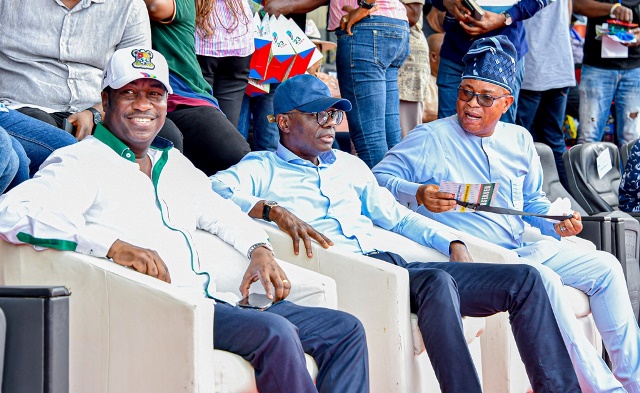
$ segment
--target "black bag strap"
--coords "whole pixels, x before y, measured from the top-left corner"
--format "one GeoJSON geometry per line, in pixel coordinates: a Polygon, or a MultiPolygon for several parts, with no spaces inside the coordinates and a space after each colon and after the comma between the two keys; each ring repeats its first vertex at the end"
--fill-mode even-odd
{"type": "Polygon", "coordinates": [[[542,214],[525,212],[513,209],[483,205],[475,203],[466,202],[454,199],[458,205],[467,208],[477,211],[491,212],[491,213],[507,215],[531,216],[560,221],[563,221],[572,217],[569,215],[565,216],[551,215],[546,215],[542,214]]]}

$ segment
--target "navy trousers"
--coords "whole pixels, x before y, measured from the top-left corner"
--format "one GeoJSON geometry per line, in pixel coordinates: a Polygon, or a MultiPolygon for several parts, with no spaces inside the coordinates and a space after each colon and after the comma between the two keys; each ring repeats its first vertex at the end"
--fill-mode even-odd
{"type": "Polygon", "coordinates": [[[482,317],[508,311],[514,337],[533,389],[536,393],[581,392],[578,381],[555,319],[547,294],[539,274],[535,269],[526,265],[512,265],[477,263],[435,262],[407,262],[397,254],[382,252],[368,255],[404,268],[409,271],[411,312],[416,313],[427,352],[443,393],[481,392],[480,382],[464,337],[461,316],[482,317]]]}
{"type": "Polygon", "coordinates": [[[368,357],[365,333],[360,321],[352,315],[339,311],[324,308],[304,307],[282,300],[265,311],[244,309],[223,303],[216,304],[214,315],[214,348],[238,354],[251,363],[255,370],[257,388],[262,393],[297,392],[346,392],[365,393],[369,392],[368,357]],[[304,353],[311,355],[315,360],[319,369],[315,386],[307,371],[304,353]]]}

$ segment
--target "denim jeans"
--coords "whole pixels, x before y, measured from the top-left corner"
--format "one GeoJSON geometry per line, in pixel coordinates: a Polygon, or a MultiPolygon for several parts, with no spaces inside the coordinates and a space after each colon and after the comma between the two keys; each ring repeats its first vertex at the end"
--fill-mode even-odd
{"type": "Polygon", "coordinates": [[[336,58],[336,65],[341,95],[350,101],[353,107],[347,117],[350,135],[359,157],[371,168],[378,163],[389,149],[396,145],[401,139],[401,132],[399,114],[398,72],[409,53],[409,26],[406,21],[380,16],[364,17],[352,27],[352,37],[343,30],[336,30],[338,44],[336,58]]]}
{"type": "MultiPolygon", "coordinates": [[[[448,59],[441,58],[437,76],[438,94],[438,118],[443,118],[456,114],[457,90],[461,82],[461,77],[464,70],[464,64],[460,64],[448,59]]],[[[515,124],[518,102],[518,97],[524,74],[525,59],[523,56],[517,63],[516,78],[513,93],[514,101],[508,110],[500,119],[501,121],[515,124]]]]}
{"type": "Polygon", "coordinates": [[[14,150],[11,137],[6,132],[4,129],[0,128],[0,193],[3,193],[9,186],[17,173],[19,164],[18,157],[14,150]]]}
{"type": "Polygon", "coordinates": [[[541,91],[521,90],[519,93],[516,123],[530,131],[535,141],[544,143],[550,146],[553,152],[559,177],[562,184],[567,188],[566,174],[562,158],[563,153],[567,150],[562,127],[564,120],[566,106],[569,87],[565,87],[541,91]]]}
{"type": "Polygon", "coordinates": [[[279,131],[277,125],[268,121],[268,116],[274,114],[273,103],[274,93],[279,84],[272,83],[270,87],[270,93],[253,97],[250,97],[245,94],[243,98],[238,128],[239,132],[248,140],[249,126],[253,124],[253,144],[252,149],[255,151],[276,151],[279,140],[279,131]]]}
{"type": "Polygon", "coordinates": [[[617,138],[620,145],[637,139],[640,135],[640,121],[638,117],[640,110],[640,68],[625,70],[605,69],[583,65],[579,88],[580,98],[579,120],[580,124],[580,134],[578,138],[579,143],[600,141],[603,137],[604,129],[612,101],[615,101],[616,112],[615,123],[617,138]]]}
{"type": "Polygon", "coordinates": [[[329,393],[334,392],[369,393],[368,354],[364,329],[358,319],[351,315],[340,311],[315,307],[303,307],[284,300],[263,311],[244,309],[221,303],[216,304],[214,314],[215,333],[214,338],[214,347],[240,355],[254,367],[257,388],[261,392],[329,393]],[[307,371],[304,353],[311,355],[319,368],[315,386],[307,371]]]}
{"type": "Polygon", "coordinates": [[[10,136],[14,137],[21,144],[30,160],[29,169],[30,177],[37,171],[40,166],[53,151],[57,149],[71,144],[76,143],[76,139],[68,133],[58,128],[14,110],[9,110],[9,112],[0,112],[0,127],[4,128],[10,136]]]}
{"type": "Polygon", "coordinates": [[[29,168],[30,164],[30,160],[27,155],[21,143],[14,137],[10,136],[11,141],[12,143],[13,149],[18,158],[18,169],[12,181],[9,186],[6,190],[7,191],[21,183],[27,180],[31,177],[29,168]]]}
{"type": "MultiPolygon", "coordinates": [[[[556,319],[575,369],[583,391],[587,393],[610,392],[623,392],[622,387],[629,393],[640,393],[640,331],[632,309],[622,268],[616,258],[610,253],[565,247],[552,257],[544,261],[538,261],[535,255],[522,255],[521,262],[532,265],[538,269],[544,282],[556,319]],[[588,296],[594,321],[612,361],[614,378],[609,370],[593,347],[588,341],[576,322],[574,310],[566,300],[566,293],[562,288],[563,284],[580,290],[588,296]]],[[[520,255],[523,251],[516,250],[520,255]]]]}

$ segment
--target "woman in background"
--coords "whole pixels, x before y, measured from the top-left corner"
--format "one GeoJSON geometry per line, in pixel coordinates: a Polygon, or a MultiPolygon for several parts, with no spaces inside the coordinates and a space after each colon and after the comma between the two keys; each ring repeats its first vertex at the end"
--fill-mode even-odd
{"type": "Polygon", "coordinates": [[[196,0],[196,25],[195,46],[198,61],[201,67],[203,76],[210,85],[222,111],[237,129],[243,96],[248,80],[250,59],[254,49],[253,31],[254,27],[251,10],[247,0],[196,0]]]}

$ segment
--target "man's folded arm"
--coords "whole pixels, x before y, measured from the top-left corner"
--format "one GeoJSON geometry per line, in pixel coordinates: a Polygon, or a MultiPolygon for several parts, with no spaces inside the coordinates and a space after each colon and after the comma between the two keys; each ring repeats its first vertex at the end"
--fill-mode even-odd
{"type": "Polygon", "coordinates": [[[379,185],[388,189],[401,204],[414,211],[419,207],[416,196],[420,184],[408,181],[392,174],[375,171],[374,173],[377,179],[379,185]]]}
{"type": "Polygon", "coordinates": [[[264,198],[260,197],[261,180],[269,178],[265,171],[265,167],[261,164],[259,159],[253,159],[247,156],[238,164],[224,171],[220,171],[210,177],[211,187],[216,193],[226,199],[231,199],[234,203],[240,207],[242,211],[248,214],[254,206],[264,198]]]}
{"type": "Polygon", "coordinates": [[[450,246],[452,242],[457,241],[463,243],[460,238],[443,228],[436,228],[439,226],[444,226],[416,213],[412,212],[404,217],[404,219],[395,226],[392,231],[400,234],[416,242],[439,251],[445,255],[450,257],[450,246]]]}
{"type": "Polygon", "coordinates": [[[118,238],[116,233],[100,227],[87,225],[84,214],[91,206],[96,192],[81,178],[77,178],[66,171],[53,171],[61,163],[54,163],[39,172],[37,177],[22,184],[0,198],[0,232],[5,240],[10,242],[31,244],[38,248],[50,248],[73,251],[99,257],[106,257],[108,250],[118,238]]]}
{"type": "Polygon", "coordinates": [[[205,230],[216,235],[229,244],[244,255],[249,256],[248,251],[257,244],[264,243],[270,247],[269,238],[265,231],[260,228],[232,198],[228,199],[212,190],[212,180],[206,178],[203,174],[202,178],[197,180],[200,186],[197,196],[199,217],[198,228],[205,230]]]}
{"type": "MultiPolygon", "coordinates": [[[[431,225],[432,221],[406,208],[396,201],[391,193],[386,189],[378,185],[375,178],[369,172],[370,180],[367,184],[361,196],[361,200],[363,204],[363,214],[367,215],[375,225],[402,235],[425,246],[436,249],[446,256],[450,256],[450,243],[459,239],[448,231],[444,225],[440,224],[431,225]]],[[[359,176],[367,176],[367,173],[363,171],[359,176]]]]}
{"type": "Polygon", "coordinates": [[[380,186],[387,188],[402,205],[414,211],[419,207],[416,195],[420,186],[424,184],[438,184],[438,179],[446,179],[445,157],[442,153],[442,148],[436,138],[432,138],[427,134],[430,130],[429,126],[423,125],[422,128],[414,130],[405,137],[406,142],[396,146],[386,154],[382,161],[375,166],[372,170],[380,186]]]}

